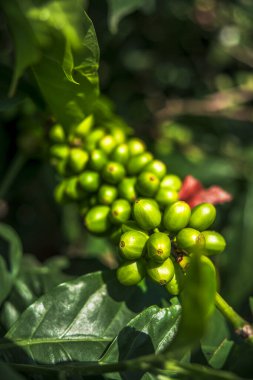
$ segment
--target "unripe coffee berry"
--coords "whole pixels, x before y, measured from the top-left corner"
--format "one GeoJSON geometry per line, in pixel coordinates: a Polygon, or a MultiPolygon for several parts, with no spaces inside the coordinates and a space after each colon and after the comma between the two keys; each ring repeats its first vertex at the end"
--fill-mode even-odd
{"type": "Polygon", "coordinates": [[[123,263],[117,270],[116,275],[118,280],[122,285],[129,286],[135,285],[137,284],[144,278],[145,274],[145,268],[143,263],[141,259],[137,261],[132,261],[123,263]]]}
{"type": "Polygon", "coordinates": [[[165,260],[170,256],[171,248],[171,243],[170,238],[164,233],[160,232],[156,232],[150,236],[147,242],[147,248],[148,258],[152,260],[157,262],[161,262],[165,260]]]}
{"type": "Polygon", "coordinates": [[[145,166],[144,171],[150,172],[154,174],[155,174],[156,177],[161,180],[165,175],[167,170],[166,166],[162,161],[158,160],[153,160],[145,166]]]}
{"type": "Polygon", "coordinates": [[[168,282],[165,286],[166,290],[172,295],[176,296],[180,294],[184,287],[185,277],[185,275],[180,267],[177,263],[174,263],[174,274],[170,282],[168,282]]]}
{"type": "Polygon", "coordinates": [[[168,257],[166,260],[161,263],[156,263],[158,262],[151,261],[147,263],[146,268],[147,273],[152,280],[160,284],[161,285],[165,285],[170,281],[172,280],[174,273],[174,266],[172,260],[168,257]]]}
{"type": "Polygon", "coordinates": [[[214,206],[212,204],[208,203],[203,203],[194,207],[191,211],[191,216],[189,222],[189,227],[190,227],[194,228],[200,231],[203,231],[210,227],[213,223],[216,217],[216,210],[214,206]]]}
{"type": "Polygon", "coordinates": [[[156,175],[150,172],[143,172],[141,173],[140,173],[137,179],[136,185],[136,189],[139,194],[146,197],[152,197],[157,191],[158,190],[160,181],[156,175]]]}
{"type": "Polygon", "coordinates": [[[69,168],[75,173],[79,173],[80,172],[85,168],[89,158],[89,156],[87,152],[79,148],[72,148],[70,151],[68,161],[69,168]]]}
{"type": "Polygon", "coordinates": [[[111,159],[114,161],[118,162],[124,165],[128,162],[129,156],[129,149],[127,144],[120,144],[114,149],[111,155],[111,159]]]}
{"type": "Polygon", "coordinates": [[[86,145],[89,146],[90,149],[94,149],[97,143],[98,143],[104,138],[105,134],[105,133],[104,129],[100,128],[96,128],[98,129],[94,129],[91,133],[90,132],[86,138],[86,145]]]}
{"type": "Polygon", "coordinates": [[[135,156],[140,154],[144,152],[146,149],[146,147],[143,141],[137,138],[130,138],[128,142],[129,152],[131,156],[135,156]]]}
{"type": "Polygon", "coordinates": [[[162,180],[159,187],[167,189],[172,189],[176,191],[179,191],[182,185],[182,181],[181,180],[178,176],[171,174],[167,174],[162,180]]]}
{"type": "Polygon", "coordinates": [[[203,235],[198,231],[192,228],[184,228],[177,234],[176,239],[176,241],[177,247],[189,253],[195,253],[203,251],[203,250],[205,246],[205,239],[203,235]]]}
{"type": "Polygon", "coordinates": [[[56,124],[50,129],[49,136],[52,141],[56,143],[64,143],[66,138],[65,133],[65,132],[62,126],[58,124],[56,124]]]}
{"type": "Polygon", "coordinates": [[[127,222],[123,223],[121,227],[122,231],[122,233],[130,231],[138,231],[143,233],[147,236],[147,240],[149,236],[146,231],[140,228],[136,222],[132,220],[128,220],[127,222]]]}
{"type": "Polygon", "coordinates": [[[155,228],[159,226],[161,222],[161,212],[160,212],[158,204],[152,199],[140,199],[136,201],[135,201],[133,209],[133,215],[135,220],[139,226],[145,230],[150,230],[155,228]]]}
{"type": "Polygon", "coordinates": [[[94,124],[94,118],[92,114],[87,117],[80,123],[74,128],[74,134],[79,137],[84,138],[90,131],[94,124]]]}
{"type": "Polygon", "coordinates": [[[68,158],[70,150],[68,145],[59,144],[55,144],[50,147],[50,155],[51,157],[63,160],[68,158]]]}
{"type": "Polygon", "coordinates": [[[120,182],[123,178],[125,175],[125,170],[123,165],[119,163],[111,161],[107,163],[103,169],[102,173],[103,179],[107,182],[111,184],[116,184],[120,182]]]}
{"type": "Polygon", "coordinates": [[[116,144],[120,144],[124,143],[124,142],[126,138],[126,131],[122,128],[118,126],[114,125],[110,125],[109,127],[110,133],[114,138],[116,142],[116,144]]]}
{"type": "Polygon", "coordinates": [[[86,195],[84,191],[79,187],[79,184],[78,177],[71,177],[73,178],[68,178],[65,183],[65,193],[70,199],[75,200],[80,200],[86,197],[86,195]]]}
{"type": "Polygon", "coordinates": [[[182,201],[179,201],[174,203],[170,206],[166,206],[163,217],[163,224],[166,230],[173,232],[176,232],[187,226],[188,223],[191,215],[191,211],[190,207],[186,202],[182,201]]]}
{"type": "Polygon", "coordinates": [[[103,151],[98,149],[95,149],[90,152],[90,154],[89,167],[93,170],[97,171],[101,171],[107,162],[108,160],[106,155],[103,151]]]}
{"type": "Polygon", "coordinates": [[[175,202],[178,201],[178,192],[172,189],[162,188],[160,187],[157,193],[156,194],[155,199],[159,205],[159,206],[164,207],[170,205],[175,202]]]}
{"type": "Polygon", "coordinates": [[[123,178],[121,182],[119,183],[118,188],[119,196],[131,202],[134,202],[137,198],[137,193],[135,188],[136,180],[137,180],[136,177],[126,178],[128,177],[124,178],[123,178]]]}
{"type": "Polygon", "coordinates": [[[81,188],[88,192],[94,192],[98,190],[100,183],[100,176],[97,172],[91,171],[86,171],[79,176],[79,181],[81,188]]]}
{"type": "Polygon", "coordinates": [[[144,152],[144,153],[131,157],[128,162],[127,166],[127,170],[130,176],[131,175],[136,175],[140,173],[147,164],[148,163],[153,159],[153,155],[149,152],[144,152]]]}
{"type": "Polygon", "coordinates": [[[226,242],[223,236],[217,232],[213,231],[204,231],[201,233],[204,237],[205,241],[204,252],[204,254],[208,256],[215,255],[222,253],[225,250],[226,246],[226,242]]]}
{"type": "Polygon", "coordinates": [[[111,208],[110,215],[110,219],[113,224],[121,224],[126,222],[129,220],[131,213],[131,206],[129,202],[127,200],[123,199],[117,199],[112,203],[111,208]]]}
{"type": "Polygon", "coordinates": [[[113,186],[109,185],[103,185],[99,188],[98,195],[98,201],[100,204],[109,205],[117,198],[118,193],[117,189],[113,186]]]}
{"type": "Polygon", "coordinates": [[[84,223],[88,231],[92,233],[97,234],[103,233],[108,231],[111,225],[109,218],[110,209],[109,206],[105,206],[104,205],[100,206],[95,206],[90,209],[86,215],[84,221],[84,223]]]}
{"type": "Polygon", "coordinates": [[[66,198],[65,187],[66,189],[66,180],[63,180],[57,185],[54,191],[54,197],[57,203],[63,204],[67,199],[66,198]]]}
{"type": "Polygon", "coordinates": [[[140,258],[144,253],[148,236],[145,234],[139,231],[129,231],[122,234],[119,245],[120,252],[122,256],[123,257],[128,260],[134,260],[140,258]]]}
{"type": "Polygon", "coordinates": [[[104,151],[106,154],[110,154],[113,151],[117,144],[115,139],[114,137],[110,135],[106,135],[100,140],[98,144],[100,149],[104,151]]]}

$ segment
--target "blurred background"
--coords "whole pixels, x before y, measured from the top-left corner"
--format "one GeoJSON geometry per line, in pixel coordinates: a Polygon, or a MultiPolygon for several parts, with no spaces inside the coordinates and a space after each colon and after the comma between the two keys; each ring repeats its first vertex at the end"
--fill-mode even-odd
{"type": "MultiPolygon", "coordinates": [[[[165,161],[169,171],[183,178],[189,173],[203,182],[204,186],[219,185],[232,194],[234,199],[231,203],[218,207],[218,218],[214,228],[224,234],[228,243],[226,253],[215,259],[221,280],[221,293],[247,316],[249,312],[247,301],[253,290],[252,266],[253,262],[253,51],[252,43],[253,37],[252,17],[253,13],[253,2],[249,0],[226,1],[206,0],[163,0],[133,1],[132,7],[117,12],[115,1],[94,0],[85,2],[87,12],[94,24],[100,48],[100,91],[115,103],[115,109],[147,144],[157,157],[165,161]]],[[[85,233],[74,205],[58,206],[53,199],[55,176],[44,155],[43,144],[47,122],[43,109],[39,112],[32,99],[40,100],[40,95],[30,88],[30,97],[21,103],[16,96],[10,107],[4,107],[4,99],[1,99],[0,107],[5,110],[1,115],[0,144],[0,170],[2,183],[13,182],[7,191],[6,201],[0,201],[0,214],[1,220],[12,225],[21,236],[25,252],[33,253],[41,262],[55,255],[65,254],[74,257],[82,256],[99,259],[103,265],[113,266],[112,248],[105,240],[88,237],[85,233]],[[25,163],[18,150],[28,152],[31,158],[25,163]],[[16,173],[14,181],[9,173],[16,173]]],[[[8,35],[3,24],[0,43],[4,64],[9,50],[8,35]]],[[[10,78],[9,73],[2,66],[1,88],[4,92],[10,78]]]]}

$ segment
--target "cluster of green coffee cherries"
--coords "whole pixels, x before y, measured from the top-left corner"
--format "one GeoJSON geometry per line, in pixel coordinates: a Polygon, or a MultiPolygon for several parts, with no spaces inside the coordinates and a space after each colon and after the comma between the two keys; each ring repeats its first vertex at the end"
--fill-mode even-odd
{"type": "Polygon", "coordinates": [[[214,255],[222,252],[225,248],[225,240],[218,232],[208,230],[215,220],[216,214],[215,208],[212,204],[204,203],[192,209],[186,202],[179,200],[179,192],[182,184],[180,178],[167,172],[167,167],[162,161],[155,159],[147,149],[143,141],[137,138],[129,137],[120,127],[107,124],[100,126],[95,126],[92,114],[68,133],[58,124],[52,127],[50,131],[50,161],[58,172],[60,181],[55,190],[55,198],[59,203],[76,202],[83,218],[85,226],[89,232],[97,236],[106,236],[119,246],[120,258],[121,262],[117,270],[117,277],[120,283],[127,286],[138,284],[147,275],[154,281],[162,285],[172,294],[178,294],[183,287],[185,270],[193,253],[200,252],[207,256],[214,255]]]}

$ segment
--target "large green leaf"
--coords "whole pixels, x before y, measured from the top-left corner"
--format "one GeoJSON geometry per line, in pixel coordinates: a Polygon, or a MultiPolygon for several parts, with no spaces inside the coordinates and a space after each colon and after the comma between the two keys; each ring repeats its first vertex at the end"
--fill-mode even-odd
{"type": "Polygon", "coordinates": [[[4,224],[0,224],[0,273],[1,277],[0,296],[0,305],[9,293],[12,287],[14,281],[18,273],[20,266],[22,255],[22,247],[19,238],[15,232],[12,228],[4,224]]]}
{"type": "Polygon", "coordinates": [[[112,343],[102,358],[100,362],[115,362],[123,360],[127,360],[135,358],[139,356],[162,352],[168,347],[176,335],[181,314],[181,307],[178,305],[174,305],[167,308],[162,309],[156,306],[151,306],[131,320],[120,332],[116,338],[112,343]]]}
{"type": "Polygon", "coordinates": [[[27,309],[6,335],[6,340],[14,343],[0,342],[0,349],[3,355],[7,354],[9,358],[11,353],[14,361],[19,361],[22,352],[15,350],[7,351],[18,345],[32,361],[42,363],[56,363],[70,361],[79,361],[86,362],[98,360],[107,346],[132,317],[143,309],[147,300],[142,290],[138,287],[127,288],[119,285],[114,273],[110,271],[105,273],[96,272],[59,285],[38,300],[27,309]]]}
{"type": "Polygon", "coordinates": [[[152,10],[154,8],[155,2],[154,0],[107,0],[109,9],[108,14],[108,19],[109,27],[112,33],[116,33],[118,28],[118,24],[122,18],[135,11],[139,9],[142,9],[148,11],[152,10]]]}
{"type": "Polygon", "coordinates": [[[211,366],[218,369],[222,368],[229,355],[234,344],[234,342],[230,339],[231,333],[227,324],[224,318],[218,310],[216,310],[210,319],[207,328],[207,330],[201,341],[201,348],[206,358],[211,366]]]}

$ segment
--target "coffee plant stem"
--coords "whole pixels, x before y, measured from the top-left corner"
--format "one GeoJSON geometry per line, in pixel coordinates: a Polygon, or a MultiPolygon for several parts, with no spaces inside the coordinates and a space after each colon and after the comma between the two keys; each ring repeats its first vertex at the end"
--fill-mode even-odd
{"type": "Polygon", "coordinates": [[[21,169],[24,165],[27,159],[27,156],[20,152],[18,152],[11,163],[4,178],[3,179],[0,185],[0,199],[6,196],[6,194],[17,176],[21,169]]]}
{"type": "Polygon", "coordinates": [[[231,323],[235,330],[235,333],[241,337],[242,338],[252,343],[253,343],[253,330],[252,326],[237,313],[222,297],[219,293],[216,293],[215,302],[216,306],[226,319],[231,323]]]}

